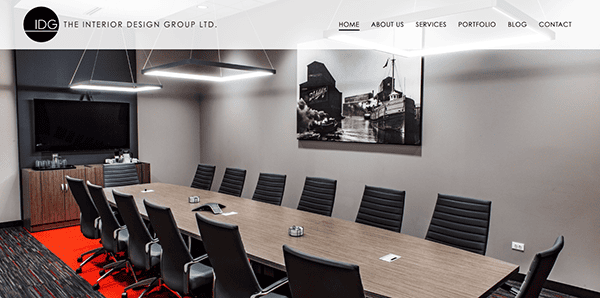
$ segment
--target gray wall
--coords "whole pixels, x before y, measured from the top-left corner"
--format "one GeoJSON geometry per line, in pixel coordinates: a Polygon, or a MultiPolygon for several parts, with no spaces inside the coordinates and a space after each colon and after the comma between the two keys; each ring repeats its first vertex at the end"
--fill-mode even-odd
{"type": "MultiPolygon", "coordinates": [[[[197,166],[200,161],[200,123],[198,119],[200,112],[200,106],[198,102],[204,92],[201,84],[179,80],[161,78],[159,82],[163,84],[162,90],[138,94],[138,105],[139,153],[140,159],[151,163],[151,176],[152,182],[160,182],[184,185],[190,185],[197,166]]],[[[147,66],[158,65],[182,59],[189,58],[189,51],[153,51],[147,66]]],[[[138,78],[140,83],[159,83],[156,77],[141,75],[141,71],[146,63],[149,50],[137,50],[137,59],[138,78]]]]}
{"type": "Polygon", "coordinates": [[[21,220],[20,193],[18,149],[17,118],[16,99],[16,93],[14,73],[14,58],[13,51],[5,50],[0,50],[0,141],[0,173],[0,223],[21,220]]]}
{"type": "MultiPolygon", "coordinates": [[[[535,252],[549,248],[558,235],[564,235],[567,243],[549,279],[600,292],[600,255],[597,250],[600,239],[600,163],[598,152],[600,139],[600,51],[478,51],[425,58],[423,113],[423,147],[413,147],[385,145],[323,143],[295,140],[295,108],[297,95],[296,56],[295,51],[268,51],[277,71],[276,76],[224,84],[213,84],[200,103],[200,161],[218,165],[213,190],[218,186],[226,166],[246,168],[248,173],[243,197],[251,198],[259,172],[285,173],[289,177],[282,205],[296,208],[306,175],[338,179],[338,190],[333,216],[354,221],[365,184],[406,190],[406,209],[402,232],[419,237],[425,236],[438,192],[491,200],[493,212],[487,255],[520,265],[522,274],[526,272],[535,252]],[[525,242],[525,253],[510,250],[511,241],[525,242]]],[[[257,59],[263,59],[260,51],[222,52],[224,61],[257,64],[257,59]]]]}

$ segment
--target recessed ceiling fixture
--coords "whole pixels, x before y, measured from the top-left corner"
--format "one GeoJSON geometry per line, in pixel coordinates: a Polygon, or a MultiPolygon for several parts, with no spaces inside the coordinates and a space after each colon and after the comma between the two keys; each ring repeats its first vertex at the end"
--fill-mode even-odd
{"type": "Polygon", "coordinates": [[[242,79],[272,75],[276,73],[276,69],[264,68],[235,64],[194,59],[186,59],[142,70],[142,74],[156,76],[206,81],[219,82],[224,82],[242,79]],[[196,70],[201,66],[206,66],[240,71],[236,73],[227,75],[215,74],[216,75],[196,73],[196,70]]]}
{"type": "Polygon", "coordinates": [[[324,31],[324,37],[353,45],[360,48],[367,48],[407,57],[422,56],[471,50],[496,48],[504,46],[551,40],[555,39],[555,33],[550,29],[537,26],[537,21],[520,10],[503,0],[476,0],[455,5],[400,15],[367,24],[366,28],[337,28],[324,31]]]}

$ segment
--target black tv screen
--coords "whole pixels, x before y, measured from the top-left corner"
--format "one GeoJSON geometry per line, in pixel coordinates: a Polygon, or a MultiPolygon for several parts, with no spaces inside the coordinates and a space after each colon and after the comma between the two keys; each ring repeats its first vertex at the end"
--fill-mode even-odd
{"type": "Polygon", "coordinates": [[[130,138],[129,103],[111,102],[79,101],[34,99],[34,107],[35,151],[84,151],[126,149],[130,148],[130,138]]]}

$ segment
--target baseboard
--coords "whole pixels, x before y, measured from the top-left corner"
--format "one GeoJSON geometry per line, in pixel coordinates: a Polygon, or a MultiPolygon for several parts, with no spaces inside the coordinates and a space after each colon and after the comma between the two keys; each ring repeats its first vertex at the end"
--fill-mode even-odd
{"type": "Polygon", "coordinates": [[[23,221],[21,220],[16,220],[18,221],[14,221],[4,222],[0,223],[0,228],[17,227],[22,227],[23,225],[23,221]]]}
{"type": "MultiPolygon", "coordinates": [[[[561,283],[555,281],[547,280],[544,285],[544,288],[554,291],[573,296],[584,298],[600,298],[600,293],[591,290],[585,289],[571,285],[561,283]]],[[[525,278],[525,274],[519,273],[513,277],[512,280],[520,282],[523,282],[525,278]]]]}

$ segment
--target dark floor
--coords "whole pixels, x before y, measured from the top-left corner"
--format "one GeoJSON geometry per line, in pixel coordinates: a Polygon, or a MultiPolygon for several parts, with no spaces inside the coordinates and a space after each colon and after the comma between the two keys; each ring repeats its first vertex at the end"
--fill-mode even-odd
{"type": "Polygon", "coordinates": [[[78,275],[60,259],[51,252],[23,228],[0,228],[0,297],[4,298],[21,297],[57,297],[81,297],[100,298],[105,296],[93,290],[89,283],[78,275]]]}
{"type": "MultiPolygon", "coordinates": [[[[90,284],[77,274],[23,228],[0,228],[0,298],[17,297],[53,297],[57,298],[64,297],[96,297],[100,298],[105,296],[93,290],[90,284]]],[[[265,286],[281,277],[285,274],[253,263],[254,268],[261,283],[265,286]]],[[[577,298],[577,297],[545,289],[541,293],[540,298],[577,298]]],[[[503,289],[499,289],[488,298],[510,298],[515,297],[503,289]]],[[[518,288],[521,282],[509,281],[510,285],[518,288]]],[[[284,293],[280,293],[289,295],[289,290],[284,293]]]]}

